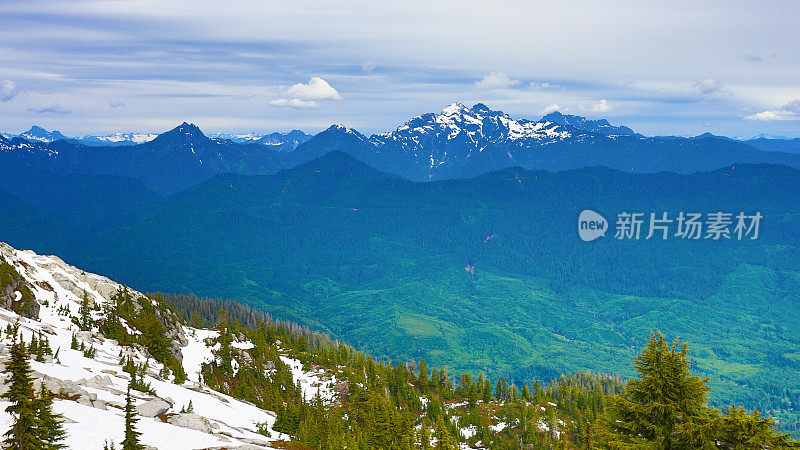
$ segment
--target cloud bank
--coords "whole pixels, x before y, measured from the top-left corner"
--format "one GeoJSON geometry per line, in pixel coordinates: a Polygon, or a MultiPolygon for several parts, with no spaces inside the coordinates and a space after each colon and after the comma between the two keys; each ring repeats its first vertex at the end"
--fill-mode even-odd
{"type": "Polygon", "coordinates": [[[747,116],[744,118],[748,120],[770,121],[800,120],[800,98],[788,102],[778,109],[771,110],[767,110],[747,116]]]}

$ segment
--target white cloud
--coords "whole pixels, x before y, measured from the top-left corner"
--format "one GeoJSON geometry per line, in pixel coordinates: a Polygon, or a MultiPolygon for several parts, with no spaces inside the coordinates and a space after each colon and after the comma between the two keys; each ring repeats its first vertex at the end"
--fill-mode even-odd
{"type": "Polygon", "coordinates": [[[605,99],[601,99],[600,101],[592,106],[592,111],[596,113],[604,113],[610,111],[612,108],[605,99]]]}
{"type": "Polygon", "coordinates": [[[312,77],[307,84],[300,83],[294,84],[284,91],[282,98],[276,99],[269,102],[270,105],[276,107],[289,107],[297,109],[307,109],[320,107],[320,101],[334,100],[341,100],[341,95],[330,84],[320,77],[312,77]]]}
{"type": "Polygon", "coordinates": [[[781,108],[788,111],[791,111],[795,113],[800,114],[800,98],[791,101],[786,104],[781,108]]]}
{"type": "Polygon", "coordinates": [[[771,121],[800,120],[800,99],[795,99],[790,101],[778,109],[764,111],[754,114],[743,117],[748,120],[771,121]]]}
{"type": "Polygon", "coordinates": [[[579,109],[583,112],[588,113],[604,113],[609,111],[613,109],[612,105],[608,103],[606,99],[602,99],[596,102],[584,102],[579,105],[579,109]]]}
{"type": "Polygon", "coordinates": [[[270,101],[269,104],[275,107],[289,107],[297,109],[304,109],[315,108],[319,107],[319,103],[315,101],[311,100],[303,100],[295,98],[291,99],[282,98],[270,101]]]}
{"type": "Polygon", "coordinates": [[[530,84],[529,82],[529,87],[534,90],[540,91],[545,90],[550,90],[559,88],[558,84],[551,83],[547,82],[531,82],[530,84]]]}
{"type": "Polygon", "coordinates": [[[788,120],[784,116],[775,111],[768,110],[751,115],[745,116],[745,119],[750,120],[770,121],[781,120],[788,120]]]}
{"type": "Polygon", "coordinates": [[[480,80],[474,83],[474,86],[479,89],[490,90],[494,90],[507,89],[513,86],[520,84],[520,81],[511,79],[506,73],[500,72],[491,72],[480,80]]]}
{"type": "Polygon", "coordinates": [[[0,101],[5,102],[10,100],[16,96],[19,92],[16,85],[13,81],[9,80],[2,80],[0,83],[0,101]]]}
{"type": "Polygon", "coordinates": [[[693,89],[696,94],[703,97],[712,95],[718,93],[722,92],[723,88],[717,80],[711,78],[707,78],[694,84],[693,89]]]}
{"type": "Polygon", "coordinates": [[[321,78],[313,76],[307,84],[297,83],[286,90],[285,98],[305,100],[340,100],[341,96],[330,84],[321,78]]]}
{"type": "Polygon", "coordinates": [[[362,64],[362,69],[363,71],[368,73],[373,71],[376,67],[375,63],[371,61],[367,61],[362,64]]]}
{"type": "Polygon", "coordinates": [[[52,104],[48,104],[37,108],[28,108],[28,111],[34,112],[42,114],[46,113],[50,113],[64,115],[69,114],[73,111],[69,108],[56,103],[52,104]]]}
{"type": "Polygon", "coordinates": [[[543,109],[540,113],[541,117],[542,116],[561,110],[561,107],[557,104],[551,104],[543,109]]]}

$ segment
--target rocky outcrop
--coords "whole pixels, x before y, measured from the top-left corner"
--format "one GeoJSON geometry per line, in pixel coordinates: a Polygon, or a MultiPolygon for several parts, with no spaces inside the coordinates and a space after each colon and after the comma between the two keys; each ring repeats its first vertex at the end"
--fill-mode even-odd
{"type": "Polygon", "coordinates": [[[173,405],[165,400],[160,398],[154,398],[156,399],[149,400],[136,406],[137,411],[140,416],[147,417],[157,417],[163,415],[172,408],[173,405]]]}
{"type": "Polygon", "coordinates": [[[208,420],[194,413],[174,413],[170,414],[166,414],[159,416],[162,421],[173,425],[208,433],[212,433],[214,428],[208,420]]]}

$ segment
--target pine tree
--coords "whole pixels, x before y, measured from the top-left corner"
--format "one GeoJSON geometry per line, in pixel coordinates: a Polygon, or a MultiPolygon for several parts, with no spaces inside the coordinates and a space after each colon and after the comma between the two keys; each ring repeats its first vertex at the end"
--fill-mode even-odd
{"type": "Polygon", "coordinates": [[[531,396],[530,391],[527,384],[525,384],[522,390],[521,395],[522,400],[529,401],[531,400],[531,396]]]}
{"type": "Polygon", "coordinates": [[[40,423],[38,418],[29,359],[24,342],[17,339],[17,333],[15,329],[10,352],[10,359],[6,366],[7,380],[9,380],[9,390],[1,396],[12,404],[5,409],[12,416],[12,423],[10,428],[5,434],[4,448],[18,450],[36,450],[42,448],[44,444],[37,433],[40,423]]]}
{"type": "Polygon", "coordinates": [[[64,418],[59,414],[55,413],[52,408],[55,395],[48,390],[46,386],[42,384],[39,398],[36,402],[37,410],[39,421],[38,434],[43,443],[42,450],[59,450],[67,447],[60,442],[66,438],[67,434],[63,427],[64,418]]]}
{"type": "Polygon", "coordinates": [[[429,434],[427,421],[423,421],[423,422],[418,433],[419,449],[429,450],[431,449],[430,438],[429,434]]]}
{"type": "Polygon", "coordinates": [[[492,388],[491,383],[487,378],[484,382],[481,392],[483,401],[489,403],[492,399],[492,388]]]}
{"type": "Polygon", "coordinates": [[[583,444],[581,447],[582,450],[593,450],[594,446],[593,445],[594,439],[592,427],[592,423],[587,423],[585,427],[583,439],[583,444]]]}
{"type": "Polygon", "coordinates": [[[498,400],[502,400],[504,401],[507,394],[508,385],[504,378],[500,378],[497,382],[495,391],[495,395],[498,400]]]}
{"type": "Polygon", "coordinates": [[[80,305],[79,312],[80,317],[78,325],[82,331],[90,331],[92,327],[91,311],[90,300],[85,290],[83,293],[82,300],[80,305]]]}
{"type": "Polygon", "coordinates": [[[451,435],[449,429],[442,416],[440,416],[436,424],[435,431],[437,442],[434,449],[441,450],[451,450],[455,449],[451,435]]]}
{"type": "Polygon", "coordinates": [[[743,408],[732,406],[724,410],[725,414],[717,417],[713,422],[713,435],[718,447],[725,449],[756,448],[796,448],[800,447],[797,443],[790,443],[788,434],[779,433],[773,420],[769,418],[762,418],[759,412],[755,409],[751,415],[743,408]]]}
{"type": "Polygon", "coordinates": [[[419,373],[418,377],[419,387],[420,391],[425,392],[429,381],[427,367],[425,360],[424,359],[419,361],[419,373]]]}
{"type": "Polygon", "coordinates": [[[612,397],[608,410],[608,416],[604,424],[609,436],[609,442],[613,445],[649,445],[658,448],[695,448],[698,439],[697,432],[702,428],[695,425],[708,420],[710,411],[707,407],[708,380],[691,375],[687,343],[676,340],[672,343],[667,342],[660,332],[652,335],[642,353],[636,358],[634,366],[640,378],[630,380],[622,394],[612,397]]]}
{"type": "Polygon", "coordinates": [[[468,386],[466,395],[467,397],[469,407],[471,410],[475,408],[478,400],[478,393],[476,385],[473,381],[468,386]]]}
{"type": "Polygon", "coordinates": [[[139,441],[140,432],[136,431],[135,426],[138,419],[135,409],[132,403],[131,394],[131,387],[129,382],[129,384],[126,396],[126,404],[124,409],[125,415],[125,426],[124,439],[122,442],[122,450],[144,450],[144,446],[139,441]]]}

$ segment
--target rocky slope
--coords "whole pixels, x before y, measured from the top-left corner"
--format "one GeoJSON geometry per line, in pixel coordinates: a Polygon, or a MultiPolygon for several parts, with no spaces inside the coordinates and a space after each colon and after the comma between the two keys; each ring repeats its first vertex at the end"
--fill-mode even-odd
{"type": "MultiPolygon", "coordinates": [[[[96,326],[90,331],[79,331],[78,322],[84,297],[89,301],[92,319],[102,320],[103,308],[124,287],[104,277],[84,272],[53,256],[41,256],[29,251],[18,250],[0,242],[0,263],[3,269],[0,281],[0,330],[18,323],[22,338],[29,343],[32,338],[48,340],[53,353],[31,363],[36,377],[36,387],[43,383],[59,396],[53,408],[66,417],[67,443],[69,448],[84,449],[101,448],[106,440],[120,443],[124,427],[123,405],[130,375],[123,370],[122,359],[131,359],[137,364],[146,364],[146,374],[142,381],[150,386],[149,392],[131,391],[141,419],[137,425],[143,443],[153,448],[270,448],[273,442],[288,437],[272,430],[276,415],[210,389],[201,383],[200,366],[212,358],[214,331],[185,326],[169,309],[157,308],[173,346],[170,350],[181,363],[189,379],[179,385],[172,376],[163,374],[163,368],[141,344],[121,345],[115,340],[106,338],[96,326]],[[73,349],[73,338],[83,350],[73,349]],[[33,300],[33,305],[23,303],[33,300]]],[[[336,395],[322,381],[323,374],[304,370],[302,364],[288,356],[283,356],[298,383],[310,392],[324,391],[329,401],[336,395]]],[[[8,403],[0,400],[0,435],[8,429],[12,419],[4,410],[8,403]]],[[[6,331],[0,341],[0,360],[5,364],[11,339],[6,331]]],[[[154,301],[140,293],[128,291],[139,308],[154,301]]],[[[119,320],[132,335],[142,333],[124,319],[119,320]]],[[[236,348],[246,348],[253,345],[246,342],[234,342],[236,348]]],[[[0,392],[7,390],[4,379],[0,392]]]]}

